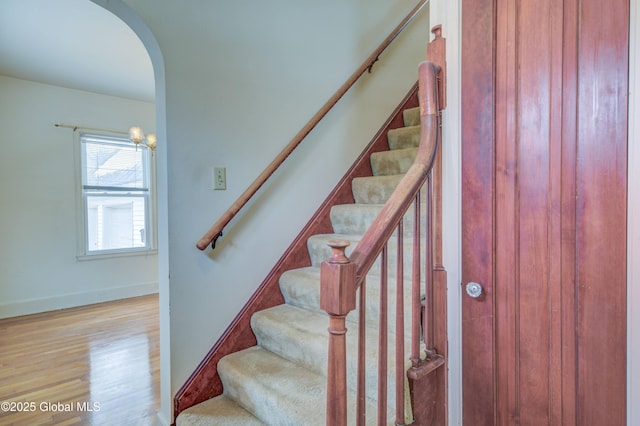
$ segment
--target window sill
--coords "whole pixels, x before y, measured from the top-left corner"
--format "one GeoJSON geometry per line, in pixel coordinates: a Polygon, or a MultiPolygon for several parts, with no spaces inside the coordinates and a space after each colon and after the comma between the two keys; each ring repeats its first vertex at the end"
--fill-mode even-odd
{"type": "Polygon", "coordinates": [[[99,252],[94,254],[80,254],[76,256],[77,260],[81,261],[100,260],[113,258],[128,257],[140,256],[157,255],[157,249],[142,249],[140,250],[134,250],[112,251],[99,252]]]}

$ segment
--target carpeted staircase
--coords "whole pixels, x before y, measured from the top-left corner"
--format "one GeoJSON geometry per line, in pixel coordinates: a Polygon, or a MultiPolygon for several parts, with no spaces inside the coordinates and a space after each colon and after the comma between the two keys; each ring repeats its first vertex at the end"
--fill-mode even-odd
{"type": "MultiPolygon", "coordinates": [[[[327,242],[332,239],[348,240],[352,243],[346,254],[354,248],[414,160],[419,142],[419,108],[411,108],[403,112],[405,126],[388,132],[389,151],[373,153],[370,158],[374,176],[353,179],[352,186],[355,203],[334,206],[330,212],[334,234],[312,236],[307,244],[313,266],[285,272],[280,279],[280,287],[286,303],[258,312],[252,316],[251,326],[259,345],[224,357],[217,366],[224,388],[224,394],[182,411],[176,420],[176,426],[217,425],[325,425],[326,383],[328,336],[328,316],[319,308],[320,264],[331,255],[327,242]]],[[[379,261],[367,280],[367,372],[366,376],[368,404],[367,418],[368,424],[376,424],[378,323],[379,302],[379,261]]],[[[348,423],[354,424],[357,323],[358,317],[354,310],[347,318],[347,332],[349,406],[348,423]]],[[[395,303],[395,257],[389,256],[389,331],[394,333],[395,303]]],[[[393,425],[395,409],[393,368],[395,357],[393,346],[389,347],[388,424],[393,425]]],[[[405,216],[405,271],[411,271],[411,250],[413,213],[405,216]]],[[[407,390],[406,395],[407,424],[412,421],[407,390]]],[[[405,321],[405,341],[410,336],[409,313],[405,321]]],[[[395,239],[391,239],[389,253],[395,253],[395,239]]],[[[405,285],[405,301],[409,300],[410,285],[405,285]]]]}

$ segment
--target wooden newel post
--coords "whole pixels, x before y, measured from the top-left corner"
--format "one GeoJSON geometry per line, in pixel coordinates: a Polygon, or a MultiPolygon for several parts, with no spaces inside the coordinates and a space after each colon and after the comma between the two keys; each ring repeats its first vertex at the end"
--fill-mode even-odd
{"type": "Polygon", "coordinates": [[[336,426],[347,426],[347,398],[346,375],[346,332],[345,321],[346,315],[356,307],[356,265],[347,258],[345,250],[349,245],[349,241],[339,240],[332,240],[328,243],[332,250],[332,256],[321,265],[320,307],[327,312],[330,318],[328,331],[329,335],[327,383],[327,405],[326,409],[327,417],[327,425],[336,426]]]}

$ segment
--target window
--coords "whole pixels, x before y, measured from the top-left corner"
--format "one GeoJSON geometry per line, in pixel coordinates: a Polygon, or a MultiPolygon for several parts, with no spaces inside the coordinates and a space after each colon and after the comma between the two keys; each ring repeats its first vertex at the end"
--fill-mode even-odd
{"type": "Polygon", "coordinates": [[[154,248],[151,221],[151,209],[153,205],[151,180],[152,172],[151,155],[147,147],[137,147],[125,137],[120,137],[80,133],[81,166],[82,180],[81,185],[84,241],[81,255],[91,255],[147,251],[154,248]]]}

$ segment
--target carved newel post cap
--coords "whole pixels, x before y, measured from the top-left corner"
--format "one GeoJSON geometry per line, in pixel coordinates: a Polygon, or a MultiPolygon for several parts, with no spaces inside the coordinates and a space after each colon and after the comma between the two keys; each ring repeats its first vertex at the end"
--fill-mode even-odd
{"type": "Polygon", "coordinates": [[[352,263],[346,255],[345,250],[351,243],[346,240],[331,240],[327,243],[331,248],[332,252],[331,257],[321,264],[320,279],[320,307],[332,316],[340,316],[347,315],[351,310],[355,309],[356,301],[356,264],[352,263]]]}
{"type": "Polygon", "coordinates": [[[337,264],[345,264],[350,262],[345,252],[346,248],[350,245],[350,242],[346,240],[329,240],[328,243],[332,250],[332,253],[330,257],[327,261],[328,263],[337,264]]]}

